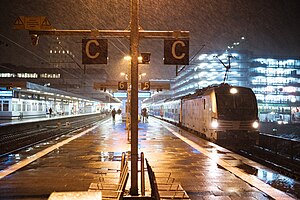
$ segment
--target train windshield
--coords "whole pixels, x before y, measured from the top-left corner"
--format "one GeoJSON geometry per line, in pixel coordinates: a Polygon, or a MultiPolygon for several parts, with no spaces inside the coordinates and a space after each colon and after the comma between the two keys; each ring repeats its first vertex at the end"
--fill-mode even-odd
{"type": "Polygon", "coordinates": [[[228,94],[221,94],[217,95],[217,102],[219,118],[221,119],[228,120],[249,120],[256,119],[257,117],[257,107],[255,97],[251,94],[228,95],[226,95],[228,94]]]}

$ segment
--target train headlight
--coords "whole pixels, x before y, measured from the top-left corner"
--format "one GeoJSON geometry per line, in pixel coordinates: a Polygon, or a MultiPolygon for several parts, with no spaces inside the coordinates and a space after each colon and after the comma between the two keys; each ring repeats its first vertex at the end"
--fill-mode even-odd
{"type": "Polygon", "coordinates": [[[235,88],[231,88],[230,91],[231,94],[234,94],[238,93],[238,90],[235,88]]]}
{"type": "Polygon", "coordinates": [[[212,120],[211,124],[212,128],[217,128],[218,126],[218,121],[216,119],[212,119],[212,120]]]}
{"type": "Polygon", "coordinates": [[[256,120],[254,123],[253,121],[252,127],[256,129],[258,128],[259,124],[256,120]]]}

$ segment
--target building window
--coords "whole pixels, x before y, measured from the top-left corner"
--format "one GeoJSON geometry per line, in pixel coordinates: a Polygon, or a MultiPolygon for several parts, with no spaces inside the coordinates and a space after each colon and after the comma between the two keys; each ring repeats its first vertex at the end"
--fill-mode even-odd
{"type": "Polygon", "coordinates": [[[16,75],[13,73],[0,73],[0,78],[14,78],[16,75]]]}
{"type": "Polygon", "coordinates": [[[38,78],[38,74],[36,73],[17,73],[17,77],[20,78],[38,78]]]}
{"type": "Polygon", "coordinates": [[[61,76],[61,74],[54,74],[56,73],[51,74],[47,73],[42,73],[44,74],[40,74],[40,78],[51,79],[59,79],[61,76]]]}

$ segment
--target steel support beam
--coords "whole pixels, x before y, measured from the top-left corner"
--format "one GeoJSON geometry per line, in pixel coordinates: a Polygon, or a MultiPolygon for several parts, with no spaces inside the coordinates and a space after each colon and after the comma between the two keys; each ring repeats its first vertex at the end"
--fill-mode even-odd
{"type": "Polygon", "coordinates": [[[131,0],[131,18],[130,27],[131,31],[130,38],[130,43],[131,65],[131,96],[130,100],[131,134],[131,183],[130,194],[134,196],[138,196],[138,60],[139,38],[139,0],[131,0]]]}
{"type": "MultiPolygon", "coordinates": [[[[128,38],[131,36],[130,31],[131,30],[60,30],[52,29],[50,30],[29,30],[29,34],[32,35],[36,35],[40,36],[44,35],[55,36],[79,36],[107,38],[120,38],[124,37],[128,38]]],[[[164,39],[189,38],[189,32],[187,31],[154,31],[138,30],[139,34],[138,34],[140,39],[144,38],[147,39],[147,38],[152,39],[164,39]]]]}

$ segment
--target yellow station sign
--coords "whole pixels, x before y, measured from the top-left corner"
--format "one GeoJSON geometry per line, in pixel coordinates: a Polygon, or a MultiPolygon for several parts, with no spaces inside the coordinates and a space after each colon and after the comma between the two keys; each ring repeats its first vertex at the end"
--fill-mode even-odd
{"type": "Polygon", "coordinates": [[[14,29],[24,30],[43,30],[54,29],[48,19],[44,16],[19,16],[16,20],[13,26],[14,29]]]}

